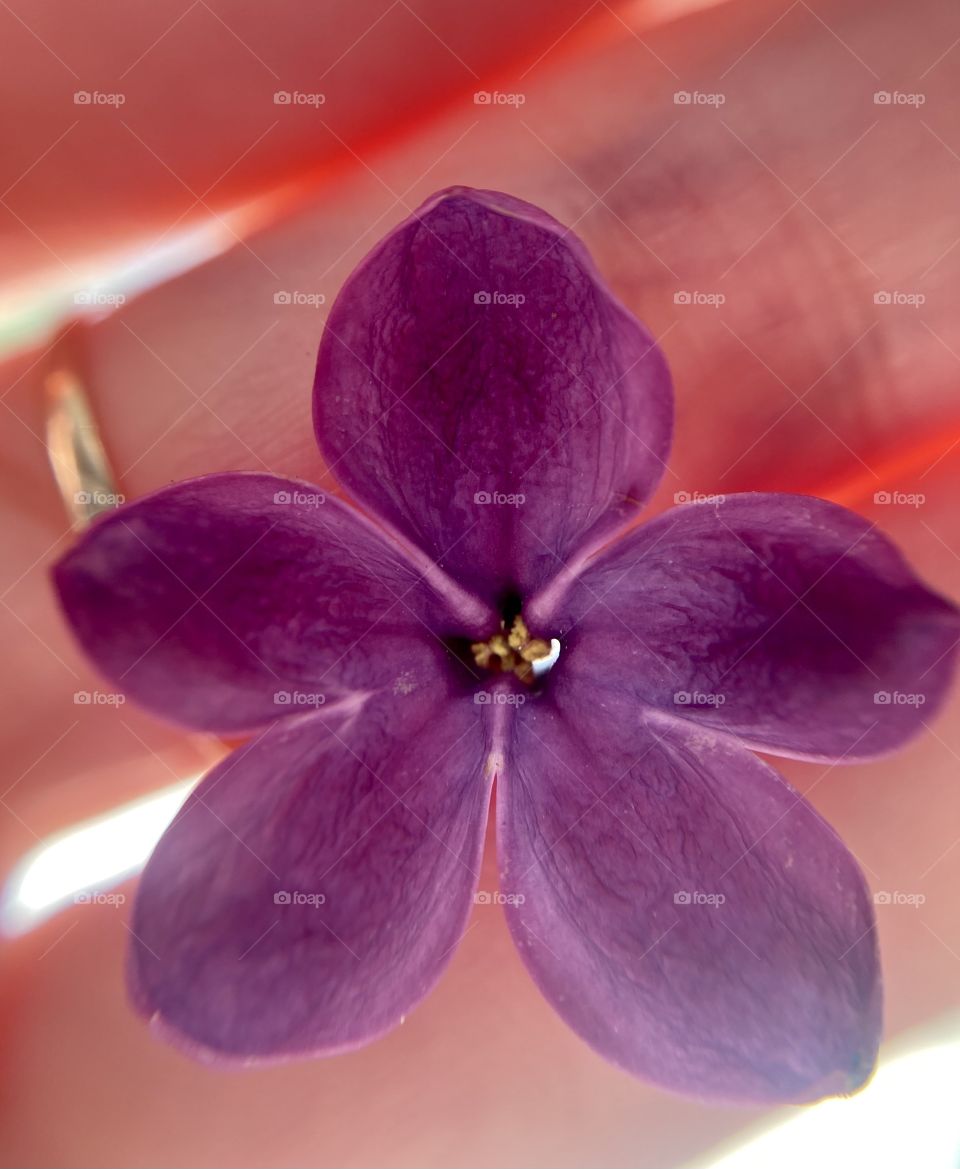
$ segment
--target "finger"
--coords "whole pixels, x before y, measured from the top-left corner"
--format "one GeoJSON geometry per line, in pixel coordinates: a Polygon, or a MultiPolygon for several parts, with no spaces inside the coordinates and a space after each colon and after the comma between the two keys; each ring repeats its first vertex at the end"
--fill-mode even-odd
{"type": "Polygon", "coordinates": [[[30,275],[70,287],[86,281],[92,256],[115,252],[144,235],[168,245],[177,232],[203,223],[231,239],[220,216],[224,209],[320,167],[327,181],[358,145],[389,138],[451,100],[465,110],[489,73],[522,60],[529,64],[561,40],[567,49],[595,23],[616,26],[611,12],[582,0],[514,5],[504,0],[454,8],[434,0],[387,4],[371,0],[317,5],[291,0],[275,6],[165,3],[146,8],[111,1],[91,13],[59,0],[44,0],[28,8],[17,2],[0,6],[0,104],[19,113],[4,122],[0,176],[0,240],[7,264],[4,280],[30,275]]]}

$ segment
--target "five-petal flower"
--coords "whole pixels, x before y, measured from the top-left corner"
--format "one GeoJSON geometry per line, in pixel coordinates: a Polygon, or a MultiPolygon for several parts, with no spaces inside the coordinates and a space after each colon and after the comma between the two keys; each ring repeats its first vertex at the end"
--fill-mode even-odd
{"type": "Polygon", "coordinates": [[[209,1057],[252,1060],[344,1051],[391,1029],[431,990],[462,934],[474,896],[494,780],[502,895],[517,948],[546,997],[580,1035],[615,1063],[670,1088],[727,1100],[805,1100],[858,1087],[873,1066],[880,1028],[880,981],[870,897],[854,859],[810,805],[748,749],[828,762],[867,759],[896,747],[921,727],[917,702],[882,701],[882,695],[922,695],[927,717],[945,692],[957,635],[956,610],[919,583],[890,542],[854,513],[810,497],[749,493],[673,508],[642,527],[630,526],[662,475],[673,420],[669,373],[651,336],[608,292],[579,241],[542,211],[499,193],[456,189],[438,193],[382,242],[348,280],[330,314],[319,355],[313,405],[318,441],[332,472],[360,507],[306,484],[255,473],[217,474],[170,486],[99,519],[55,570],[70,625],[102,673],[154,712],[180,725],[228,735],[259,732],[204,778],[159,844],[140,881],[132,925],[130,983],[136,1004],[176,1041],[209,1057]],[[552,638],[563,648],[548,673],[536,667],[552,638]]]}

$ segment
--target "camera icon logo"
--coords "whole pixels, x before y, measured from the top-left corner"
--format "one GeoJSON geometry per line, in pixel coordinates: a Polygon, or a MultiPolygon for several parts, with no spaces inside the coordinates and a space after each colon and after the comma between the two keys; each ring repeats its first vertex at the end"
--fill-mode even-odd
{"type": "Polygon", "coordinates": [[[675,905],[688,905],[691,901],[691,894],[687,891],[678,891],[674,893],[673,901],[675,905]]]}
{"type": "Polygon", "coordinates": [[[273,900],[276,905],[287,905],[291,903],[291,894],[286,891],[279,891],[274,894],[273,900]]]}

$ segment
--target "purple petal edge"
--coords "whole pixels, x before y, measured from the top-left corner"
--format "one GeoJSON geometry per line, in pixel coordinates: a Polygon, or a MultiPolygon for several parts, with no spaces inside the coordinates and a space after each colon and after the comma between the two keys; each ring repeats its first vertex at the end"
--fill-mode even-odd
{"type": "Polygon", "coordinates": [[[55,567],[53,573],[63,611],[82,646],[103,676],[159,716],[192,729],[229,734],[250,730],[304,709],[298,701],[336,702],[355,693],[397,685],[437,668],[438,639],[453,633],[486,634],[494,618],[490,610],[464,593],[433,566],[424,564],[344,502],[311,484],[251,472],[210,475],[177,483],[100,517],[55,567]]]}
{"type": "Polygon", "coordinates": [[[565,638],[565,672],[576,674],[585,688],[616,689],[634,696],[639,711],[655,710],[726,735],[761,751],[820,762],[855,762],[888,754],[917,734],[941,706],[951,684],[960,633],[960,616],[954,606],[921,583],[892,542],[858,514],[824,500],[798,495],[752,493],[728,496],[715,504],[691,504],[669,510],[608,547],[584,567],[556,583],[529,606],[530,619],[565,638]]]}
{"type": "Polygon", "coordinates": [[[313,414],[318,443],[333,472],[358,500],[412,539],[470,591],[497,605],[509,591],[529,596],[581,547],[614,530],[649,497],[663,472],[672,428],[672,396],[666,364],[649,333],[610,293],[580,242],[546,213],[517,199],[493,192],[454,188],[436,194],[378,245],[346,281],[328,318],[318,357],[313,414]]]}
{"type": "Polygon", "coordinates": [[[662,1087],[713,1102],[745,1104],[799,1103],[854,1091],[867,1080],[874,1065],[881,1029],[881,984],[872,901],[857,864],[837,836],[796,791],[757,757],[707,729],[664,720],[632,721],[630,699],[601,695],[586,700],[575,687],[560,687],[541,703],[524,705],[517,713],[514,738],[498,783],[498,845],[508,920],[518,951],[544,995],[573,1030],[608,1061],[662,1087]]]}
{"type": "Polygon", "coordinates": [[[411,694],[373,698],[342,719],[316,713],[273,725],[221,763],[190,797],[157,847],[141,880],[135,900],[127,981],[135,1007],[165,1039],[205,1062],[250,1065],[349,1051],[373,1041],[396,1027],[436,984],[465,930],[479,869],[490,790],[483,778],[483,738],[473,702],[446,702],[441,683],[411,694]]]}

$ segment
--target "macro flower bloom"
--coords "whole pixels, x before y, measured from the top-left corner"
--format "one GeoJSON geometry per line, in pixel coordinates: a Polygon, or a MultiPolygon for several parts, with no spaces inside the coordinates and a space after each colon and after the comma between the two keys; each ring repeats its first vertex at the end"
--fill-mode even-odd
{"type": "Polygon", "coordinates": [[[673,404],[667,366],[647,331],[610,295],[581,244],[546,213],[505,194],[456,188],[435,195],[382,242],[350,277],[332,308],[320,347],[314,392],[315,433],[330,470],[353,501],[265,473],[214,474],[170,486],[101,517],[54,570],[64,610],[83,647],[106,677],[155,713],[182,726],[233,737],[257,732],[201,781],[158,845],[142,876],[133,913],[129,977],[134,1002],[166,1036],[202,1057],[248,1062],[351,1050],[394,1028],[433,987],[461,937],[473,902],[494,781],[501,892],[516,947],[544,995],[573,1029],[610,1061],[668,1088],[726,1101],[807,1100],[856,1089],[872,1070],[880,1031],[880,979],[871,898],[854,858],[808,803],[752,751],[827,762],[873,759],[905,742],[935,709],[947,686],[958,627],[955,609],[918,582],[896,549],[864,519],[824,500],[785,494],[738,494],[672,508],[640,527],[634,521],[665,469],[673,404]]]}

